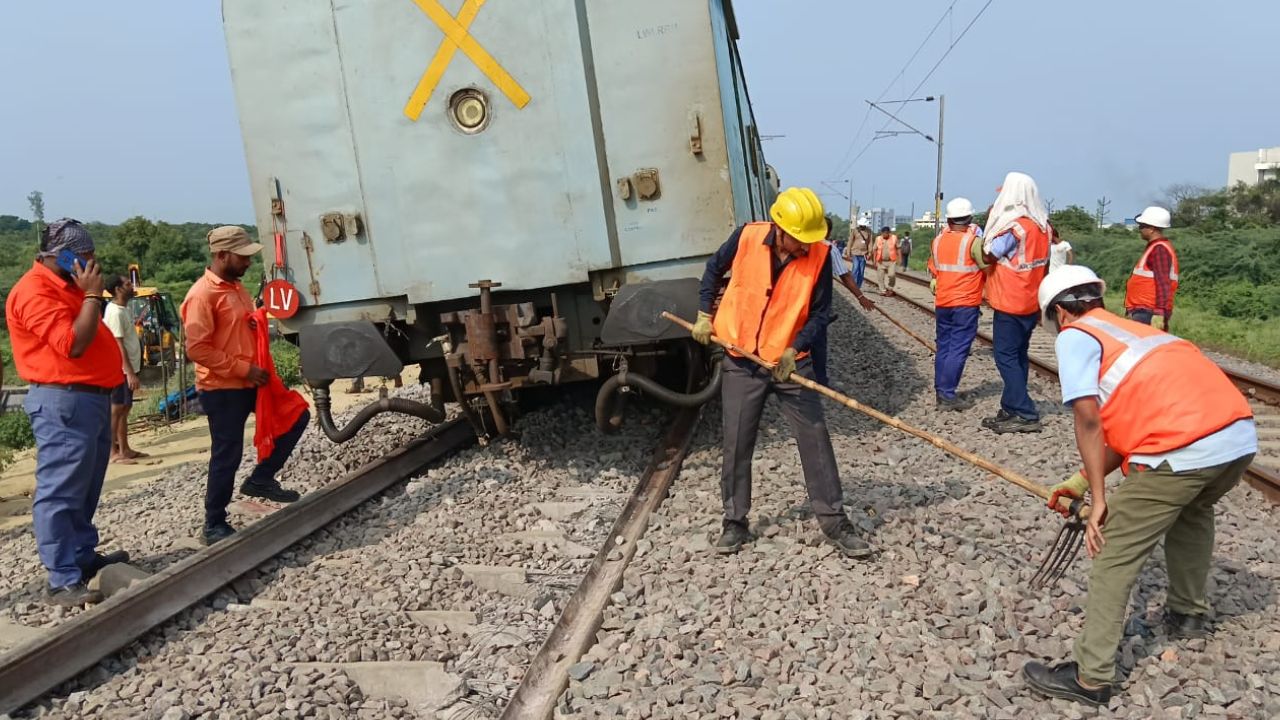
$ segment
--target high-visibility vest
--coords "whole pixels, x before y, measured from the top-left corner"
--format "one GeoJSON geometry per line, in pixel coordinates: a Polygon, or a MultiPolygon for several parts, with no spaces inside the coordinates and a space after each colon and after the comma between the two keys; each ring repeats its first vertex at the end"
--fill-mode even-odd
{"type": "Polygon", "coordinates": [[[1039,310],[1037,294],[1039,286],[1047,272],[1049,261],[1049,233],[1028,217],[1020,217],[1010,229],[1017,240],[1017,247],[1010,257],[1001,258],[993,267],[987,282],[987,294],[988,302],[994,310],[1016,315],[1036,314],[1039,310]]]}
{"type": "Polygon", "coordinates": [[[1176,293],[1179,280],[1179,269],[1177,256],[1171,243],[1165,238],[1161,237],[1150,243],[1136,264],[1127,283],[1125,308],[1145,308],[1156,309],[1156,285],[1153,271],[1146,269],[1148,260],[1153,250],[1158,246],[1165,247],[1172,257],[1169,276],[1170,284],[1170,302],[1176,293]]]}
{"type": "Polygon", "coordinates": [[[1185,447],[1236,422],[1253,416],[1249,403],[1220,368],[1192,343],[1144,324],[1125,319],[1101,309],[1094,309],[1075,321],[1064,326],[1086,332],[1100,343],[1102,352],[1099,380],[1102,425],[1107,446],[1125,458],[1125,471],[1131,455],[1158,455],[1185,447]]]}
{"type": "Polygon", "coordinates": [[[885,256],[886,244],[890,262],[896,262],[899,260],[898,247],[898,240],[897,236],[891,234],[887,239],[882,235],[877,235],[875,241],[874,260],[877,264],[882,262],[885,256]]]}
{"type": "Polygon", "coordinates": [[[927,263],[929,271],[937,280],[935,307],[976,307],[981,305],[983,288],[985,276],[972,256],[972,246],[977,234],[977,226],[970,224],[964,231],[948,229],[938,234],[932,242],[931,255],[927,263]]]}
{"type": "Polygon", "coordinates": [[[791,347],[808,317],[812,293],[830,252],[830,245],[825,240],[810,244],[808,255],[792,258],[779,274],[776,285],[772,277],[773,247],[764,242],[773,227],[772,223],[758,222],[745,225],[740,234],[738,248],[732,264],[729,283],[713,320],[715,334],[736,346],[757,355],[768,362],[776,362],[787,348],[791,347]]]}

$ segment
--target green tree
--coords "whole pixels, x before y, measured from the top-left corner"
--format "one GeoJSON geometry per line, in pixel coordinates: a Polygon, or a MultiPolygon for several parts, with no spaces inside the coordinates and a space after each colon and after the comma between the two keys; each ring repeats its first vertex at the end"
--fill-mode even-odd
{"type": "Polygon", "coordinates": [[[1086,210],[1078,205],[1072,204],[1066,208],[1050,213],[1050,223],[1062,233],[1080,234],[1092,232],[1096,229],[1096,218],[1086,210]]]}
{"type": "Polygon", "coordinates": [[[42,192],[38,190],[33,190],[27,197],[33,216],[35,228],[35,234],[38,240],[45,219],[44,214],[45,210],[45,206],[42,192]]]}

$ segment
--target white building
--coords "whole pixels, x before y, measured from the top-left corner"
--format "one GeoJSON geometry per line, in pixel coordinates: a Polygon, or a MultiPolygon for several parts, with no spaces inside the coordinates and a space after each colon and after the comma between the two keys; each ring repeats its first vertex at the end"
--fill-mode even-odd
{"type": "Polygon", "coordinates": [[[1232,187],[1241,182],[1250,186],[1255,185],[1262,181],[1280,179],[1280,146],[1253,151],[1230,153],[1229,160],[1227,186],[1232,187]]]}

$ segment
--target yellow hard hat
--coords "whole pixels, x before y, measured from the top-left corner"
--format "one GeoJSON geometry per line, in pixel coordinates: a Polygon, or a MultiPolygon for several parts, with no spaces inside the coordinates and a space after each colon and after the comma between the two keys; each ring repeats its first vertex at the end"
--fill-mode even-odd
{"type": "Polygon", "coordinates": [[[778,226],[801,243],[810,244],[823,240],[827,233],[824,210],[821,202],[815,193],[809,188],[799,188],[791,187],[778,195],[770,210],[771,217],[778,226]]]}

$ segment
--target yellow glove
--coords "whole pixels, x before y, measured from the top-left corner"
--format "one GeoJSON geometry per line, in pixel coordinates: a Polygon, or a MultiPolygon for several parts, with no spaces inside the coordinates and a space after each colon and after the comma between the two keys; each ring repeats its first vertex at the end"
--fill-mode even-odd
{"type": "Polygon", "coordinates": [[[796,350],[793,348],[787,348],[773,368],[772,373],[775,380],[779,382],[786,382],[791,375],[796,369],[796,350]]]}
{"type": "Polygon", "coordinates": [[[707,346],[713,333],[712,320],[712,316],[705,312],[699,311],[691,332],[693,339],[699,343],[707,346]]]}
{"type": "Polygon", "coordinates": [[[937,289],[937,282],[936,278],[932,278],[929,285],[931,293],[936,295],[937,289]]]}
{"type": "Polygon", "coordinates": [[[1048,504],[1048,508],[1066,516],[1068,513],[1060,508],[1058,501],[1061,496],[1066,496],[1075,499],[1081,499],[1089,487],[1089,482],[1082,472],[1076,472],[1073,476],[1051,488],[1051,494],[1048,504]]]}

